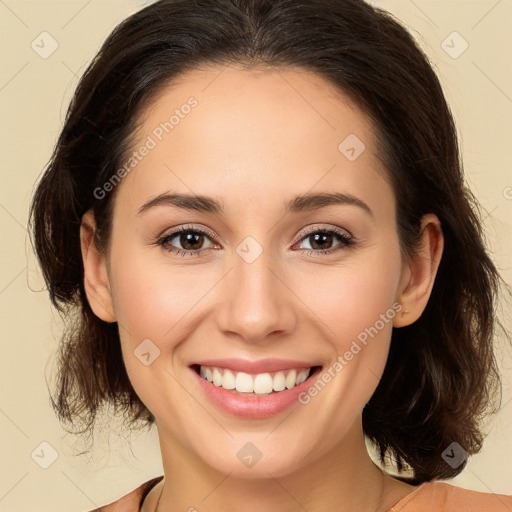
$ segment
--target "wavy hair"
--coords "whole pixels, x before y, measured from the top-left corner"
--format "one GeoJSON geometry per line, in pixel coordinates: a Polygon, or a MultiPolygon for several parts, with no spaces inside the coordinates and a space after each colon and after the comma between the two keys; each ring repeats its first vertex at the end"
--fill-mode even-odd
{"type": "Polygon", "coordinates": [[[441,222],[446,244],[430,298],[422,315],[414,324],[393,330],[389,356],[380,383],[363,410],[363,430],[382,460],[389,456],[399,472],[412,471],[414,478],[397,477],[413,484],[454,477],[462,471],[467,461],[454,469],[443,460],[442,452],[455,441],[470,455],[480,451],[484,437],[479,424],[502,386],[492,343],[498,326],[503,327],[495,317],[501,278],[486,249],[479,204],[465,183],[454,121],[435,71],[413,37],[392,15],[361,0],[160,0],[125,19],[112,31],[79,81],[52,155],[37,186],[30,210],[31,237],[53,303],[67,323],[58,355],[58,376],[51,402],[62,424],[85,421],[83,433],[92,431],[100,407],[107,403],[122,411],[130,428],[139,422],[150,427],[156,419],[134,392],[123,363],[117,324],[105,323],[94,315],[85,295],[79,233],[82,215],[92,208],[98,226],[95,241],[101,251],[108,247],[114,191],[99,199],[93,192],[115,174],[128,151],[140,114],[153,98],[186,71],[205,66],[230,66],[278,68],[291,67],[315,72],[350,97],[374,123],[386,170],[394,191],[397,208],[397,229],[403,254],[412,256],[420,238],[421,216],[434,212],[441,222]]]}

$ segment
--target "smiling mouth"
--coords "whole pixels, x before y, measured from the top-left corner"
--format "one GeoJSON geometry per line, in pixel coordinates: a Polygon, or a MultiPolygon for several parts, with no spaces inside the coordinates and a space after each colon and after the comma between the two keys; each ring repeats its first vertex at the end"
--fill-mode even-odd
{"type": "Polygon", "coordinates": [[[202,366],[198,364],[194,364],[189,366],[203,379],[217,386],[234,393],[248,395],[261,396],[265,396],[283,391],[292,389],[305,381],[310,379],[316,375],[321,371],[322,366],[313,366],[309,368],[292,368],[284,370],[254,374],[247,373],[214,366],[202,366]]]}

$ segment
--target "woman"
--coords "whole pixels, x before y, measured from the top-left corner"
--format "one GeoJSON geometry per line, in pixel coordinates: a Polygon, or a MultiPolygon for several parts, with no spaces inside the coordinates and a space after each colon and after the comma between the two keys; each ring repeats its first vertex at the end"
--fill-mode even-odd
{"type": "Polygon", "coordinates": [[[62,421],[86,420],[91,430],[99,407],[109,402],[125,412],[128,424],[157,425],[165,473],[99,510],[166,512],[178,510],[355,511],[471,510],[510,511],[512,496],[464,490],[442,481],[463,471],[469,455],[479,452],[484,440],[477,421],[500,385],[492,346],[499,275],[484,246],[476,202],[464,183],[453,119],[434,71],[407,31],[387,13],[358,0],[161,0],[128,18],[113,31],[80,81],[52,158],[38,186],[32,206],[34,243],[54,304],[69,315],[70,327],[63,341],[54,407],[62,421]],[[365,441],[373,442],[383,460],[390,456],[401,476],[388,475],[370,459],[365,441]],[[73,324],[69,307],[81,314],[73,324]]]}

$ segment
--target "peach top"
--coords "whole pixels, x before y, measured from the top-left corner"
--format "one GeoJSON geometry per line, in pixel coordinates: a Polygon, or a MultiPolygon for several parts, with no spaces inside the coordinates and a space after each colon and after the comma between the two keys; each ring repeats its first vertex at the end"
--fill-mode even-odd
{"type": "MultiPolygon", "coordinates": [[[[474,491],[462,488],[440,481],[425,482],[412,491],[385,512],[508,512],[512,512],[512,495],[508,495],[474,491]]],[[[139,512],[145,497],[154,486],[162,480],[164,476],[159,476],[148,481],[121,498],[114,502],[89,512],[139,512]]]]}

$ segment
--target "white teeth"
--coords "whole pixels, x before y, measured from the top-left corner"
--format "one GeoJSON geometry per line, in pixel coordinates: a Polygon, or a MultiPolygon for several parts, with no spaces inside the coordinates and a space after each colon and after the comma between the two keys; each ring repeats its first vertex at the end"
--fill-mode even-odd
{"type": "Polygon", "coordinates": [[[273,380],[269,373],[264,374],[259,374],[255,377],[253,385],[253,391],[258,394],[271,393],[273,390],[273,380]]]}
{"type": "Polygon", "coordinates": [[[296,383],[297,385],[305,381],[307,378],[309,374],[309,369],[304,369],[298,372],[296,383]]]}
{"type": "Polygon", "coordinates": [[[235,377],[231,371],[229,370],[225,370],[224,373],[222,380],[222,387],[225,389],[232,390],[230,389],[235,389],[236,385],[235,381],[235,377]]]}
{"type": "Polygon", "coordinates": [[[250,393],[254,391],[253,388],[253,381],[252,377],[248,374],[243,372],[238,372],[236,376],[235,383],[236,390],[239,392],[246,392],[250,393]]]}
{"type": "Polygon", "coordinates": [[[290,389],[294,387],[296,383],[296,370],[291,370],[288,374],[285,381],[286,388],[290,389]]]}
{"type": "Polygon", "coordinates": [[[219,370],[216,368],[214,368],[212,374],[213,379],[213,383],[217,386],[221,386],[223,379],[223,377],[219,370]]]}
{"type": "Polygon", "coordinates": [[[212,371],[210,368],[207,367],[204,369],[205,375],[204,377],[210,382],[213,382],[212,371]]]}
{"type": "Polygon", "coordinates": [[[273,387],[274,391],[280,391],[284,390],[286,386],[286,382],[285,375],[283,371],[278,371],[274,377],[273,383],[273,387]]]}
{"type": "Polygon", "coordinates": [[[264,373],[253,375],[243,372],[234,372],[228,369],[213,367],[200,366],[200,376],[217,386],[229,390],[235,390],[240,393],[253,393],[261,395],[282,391],[286,389],[291,389],[303,382],[308,378],[311,368],[300,369],[298,370],[294,369],[269,373],[264,373]]]}

